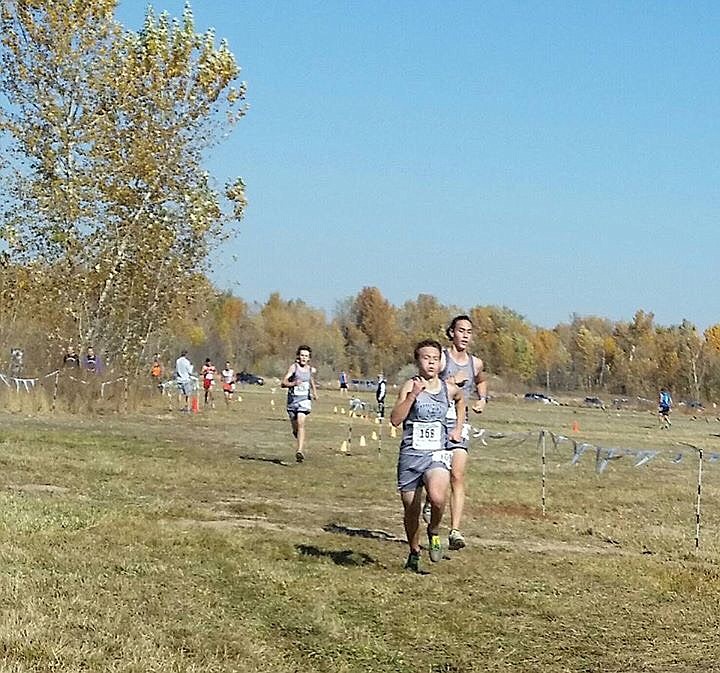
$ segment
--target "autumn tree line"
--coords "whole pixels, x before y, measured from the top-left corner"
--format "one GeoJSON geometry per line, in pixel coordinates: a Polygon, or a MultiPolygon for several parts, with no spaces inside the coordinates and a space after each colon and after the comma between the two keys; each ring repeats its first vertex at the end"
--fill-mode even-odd
{"type": "Polygon", "coordinates": [[[444,340],[444,329],[453,314],[468,312],[475,325],[475,351],[485,360],[496,387],[541,386],[549,390],[607,391],[620,395],[653,397],[660,385],[693,399],[717,399],[720,395],[720,325],[699,334],[690,322],[668,327],[655,324],[653,315],[639,310],[629,322],[577,316],[551,329],[534,326],[513,310],[498,306],[448,307],[427,294],[394,307],[377,288],[367,287],[340,303],[331,316],[301,301],[274,294],[261,306],[216,290],[208,279],[208,263],[223,242],[235,232],[246,206],[245,184],[239,176],[222,182],[204,167],[208,152],[247,114],[246,87],[232,51],[212,30],[198,33],[189,4],[178,18],[148,10],[140,30],[128,29],[115,18],[117,0],[0,0],[0,373],[12,347],[23,348],[31,377],[56,368],[69,343],[82,351],[92,345],[118,373],[143,378],[155,351],[170,365],[181,348],[188,348],[195,360],[206,357],[268,375],[281,374],[300,343],[311,344],[321,378],[332,381],[342,368],[355,376],[372,377],[382,370],[391,380],[406,373],[414,342],[427,336],[444,340]]]}
{"type": "Polygon", "coordinates": [[[423,294],[396,307],[375,287],[364,287],[358,294],[339,303],[332,317],[298,299],[284,299],[276,292],[262,305],[250,304],[228,293],[215,292],[194,316],[188,314],[180,330],[170,340],[175,350],[188,343],[196,354],[223,360],[227,357],[239,367],[272,376],[282,375],[300,342],[311,345],[321,380],[335,381],[339,371],[345,370],[355,377],[372,378],[382,371],[392,381],[398,381],[412,371],[411,361],[414,345],[423,338],[434,338],[446,344],[445,329],[453,316],[465,312],[474,320],[474,350],[485,362],[496,389],[521,391],[530,387],[555,392],[566,391],[610,394],[622,397],[646,397],[654,400],[660,387],[669,387],[679,399],[706,400],[720,399],[720,324],[708,329],[702,335],[688,320],[674,326],[656,325],[653,314],[638,310],[630,321],[615,321],[593,316],[575,316],[551,329],[535,326],[510,308],[494,306],[461,307],[441,304],[433,295],[423,294]]]}

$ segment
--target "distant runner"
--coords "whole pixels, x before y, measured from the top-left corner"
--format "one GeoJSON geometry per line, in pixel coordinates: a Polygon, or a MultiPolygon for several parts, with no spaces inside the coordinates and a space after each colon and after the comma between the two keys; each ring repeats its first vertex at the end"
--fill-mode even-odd
{"type": "Polygon", "coordinates": [[[313,369],[310,365],[311,351],[310,347],[306,345],[300,345],[296,353],[296,360],[289,368],[281,383],[281,387],[288,389],[287,406],[287,412],[291,422],[293,436],[297,439],[296,460],[299,464],[304,461],[305,429],[306,417],[311,413],[312,399],[317,399],[317,392],[313,375],[313,369]]]}
{"type": "Polygon", "coordinates": [[[226,406],[228,406],[232,400],[235,389],[235,373],[231,366],[230,362],[226,360],[224,369],[221,372],[221,380],[226,406]]]}
{"type": "Polygon", "coordinates": [[[661,426],[662,429],[669,429],[672,424],[669,418],[673,403],[670,393],[666,388],[662,388],[659,393],[658,402],[658,413],[661,426]]]}
{"type": "Polygon", "coordinates": [[[213,408],[215,408],[212,389],[215,383],[215,379],[217,372],[217,370],[210,358],[207,358],[201,369],[201,376],[204,393],[204,405],[207,406],[209,402],[213,408]]]}

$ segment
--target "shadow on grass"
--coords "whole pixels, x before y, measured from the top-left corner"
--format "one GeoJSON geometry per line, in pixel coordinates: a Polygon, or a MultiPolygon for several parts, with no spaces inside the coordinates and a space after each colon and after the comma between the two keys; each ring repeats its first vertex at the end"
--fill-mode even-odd
{"type": "Polygon", "coordinates": [[[359,537],[384,541],[406,544],[406,540],[400,538],[390,533],[380,530],[375,530],[351,527],[336,523],[329,523],[323,526],[323,531],[331,533],[341,534],[353,537],[359,537]]]}
{"type": "Polygon", "coordinates": [[[351,550],[336,551],[326,550],[310,545],[296,545],[296,549],[303,555],[317,558],[326,557],[331,559],[336,565],[345,566],[364,566],[376,564],[376,560],[364,553],[351,550]]]}
{"type": "Polygon", "coordinates": [[[265,457],[261,456],[255,456],[243,454],[237,456],[239,460],[245,460],[265,462],[275,464],[286,467],[290,465],[289,463],[278,458],[265,457]]]}

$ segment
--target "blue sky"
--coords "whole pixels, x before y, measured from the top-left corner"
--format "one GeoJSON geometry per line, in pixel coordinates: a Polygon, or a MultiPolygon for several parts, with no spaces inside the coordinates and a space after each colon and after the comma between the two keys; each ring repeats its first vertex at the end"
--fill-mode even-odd
{"type": "MultiPolygon", "coordinates": [[[[247,300],[263,302],[273,290],[331,312],[337,302],[372,284],[397,306],[423,292],[460,307],[490,304],[510,306],[536,325],[553,326],[575,312],[628,321],[637,309],[654,312],[658,323],[670,326],[686,318],[703,328],[720,321],[720,265],[715,261],[720,249],[720,4],[712,2],[433,2],[196,0],[192,5],[198,29],[212,28],[229,42],[248,83],[249,112],[230,138],[208,158],[209,169],[221,179],[241,174],[247,185],[249,206],[238,237],[214,255],[213,281],[247,300]]],[[[130,29],[140,28],[146,2],[119,0],[118,18],[130,29]]],[[[157,0],[153,7],[179,17],[183,1],[157,0]]]]}

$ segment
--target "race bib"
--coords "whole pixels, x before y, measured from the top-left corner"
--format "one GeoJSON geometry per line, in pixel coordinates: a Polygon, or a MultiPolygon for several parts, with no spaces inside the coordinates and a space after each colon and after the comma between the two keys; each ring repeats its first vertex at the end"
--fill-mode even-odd
{"type": "Polygon", "coordinates": [[[453,456],[453,452],[449,450],[442,450],[433,452],[432,457],[433,462],[439,462],[445,465],[448,470],[451,470],[452,466],[453,456]]]}
{"type": "Polygon", "coordinates": [[[302,382],[294,385],[294,395],[299,396],[304,396],[309,394],[310,386],[309,382],[302,382]]]}
{"type": "Polygon", "coordinates": [[[440,421],[428,422],[419,422],[417,421],[413,423],[413,438],[412,443],[413,449],[421,451],[437,451],[442,449],[442,425],[440,421]]]}

